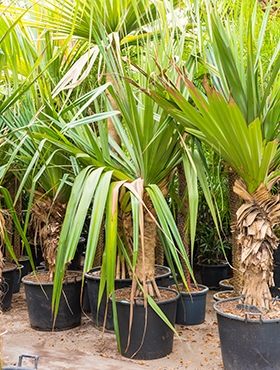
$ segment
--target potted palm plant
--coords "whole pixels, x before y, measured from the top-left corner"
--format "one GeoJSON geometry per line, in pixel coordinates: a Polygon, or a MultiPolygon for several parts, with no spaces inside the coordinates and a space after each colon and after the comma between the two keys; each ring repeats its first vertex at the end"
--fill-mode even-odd
{"type": "MultiPolygon", "coordinates": [[[[121,266],[129,268],[132,281],[133,296],[138,295],[142,296],[142,290],[146,293],[140,300],[142,309],[147,309],[147,303],[152,306],[150,316],[153,311],[160,312],[158,306],[149,297],[159,297],[161,293],[158,288],[155,279],[155,258],[154,253],[156,242],[157,229],[161,229],[167,239],[167,244],[175,257],[178,270],[182,271],[172,239],[176,240],[186,263],[191,269],[181,241],[176,229],[176,225],[163,194],[166,192],[168,182],[180,158],[181,147],[178,143],[178,134],[166,124],[164,116],[156,115],[156,106],[152,104],[151,100],[145,98],[142,104],[146,109],[139,109],[129,84],[119,87],[118,97],[112,90],[111,95],[115,97],[122,116],[122,121],[116,116],[112,118],[122,142],[127,146],[125,151],[106,135],[102,126],[99,127],[99,135],[104,136],[103,144],[94,133],[92,137],[103,155],[100,167],[90,165],[80,172],[73,184],[72,190],[65,216],[60,238],[56,266],[59,270],[63,269],[68,260],[72,258],[75,248],[69,244],[67,240],[74,240],[79,237],[87,210],[90,206],[92,210],[85,257],[84,268],[85,272],[89,271],[93,263],[98,238],[104,213],[106,218],[105,243],[100,280],[99,299],[100,302],[106,284],[107,297],[114,292],[116,272],[116,264],[120,255],[121,266]],[[110,143],[118,155],[111,149],[106,156],[108,138],[110,143]],[[151,131],[147,130],[148,122],[154,127],[151,131]],[[70,247],[66,249],[61,246],[67,245],[70,247]],[[143,119],[146,123],[143,127],[143,119]]],[[[144,350],[151,350],[151,346],[146,344],[137,354],[143,358],[165,355],[158,348],[170,353],[173,341],[173,331],[163,322],[165,328],[168,332],[169,341],[168,346],[158,346],[156,352],[142,355],[144,350]]],[[[143,331],[142,326],[140,341],[132,345],[129,351],[125,351],[124,343],[127,339],[121,340],[123,355],[133,356],[141,342],[143,331]]],[[[173,314],[165,313],[174,326],[175,320],[177,293],[171,291],[173,308],[173,314]]],[[[59,274],[54,276],[57,280],[56,293],[60,292],[59,274]]],[[[127,300],[126,307],[131,301],[130,294],[126,299],[122,297],[121,301],[127,300]]],[[[115,329],[117,336],[119,332],[115,322],[115,329]]],[[[118,327],[127,328],[125,323],[118,327]]],[[[76,143],[82,147],[82,142],[76,143]]],[[[91,153],[94,160],[95,153],[91,153]]],[[[70,129],[67,134],[71,135],[70,129]]]]}
{"type": "MultiPolygon", "coordinates": [[[[101,123],[98,127],[87,127],[88,121],[77,120],[78,114],[67,124],[60,118],[55,121],[55,128],[60,126],[65,140],[56,139],[51,126],[48,141],[55,145],[67,155],[77,159],[78,166],[74,168],[79,173],[75,179],[65,215],[60,237],[56,267],[54,293],[54,303],[59,301],[61,282],[65,266],[73,257],[86,212],[92,206],[92,213],[85,258],[84,273],[91,268],[95,254],[97,240],[101,229],[103,214],[106,214],[106,240],[102,266],[100,300],[106,283],[107,296],[112,293],[114,284],[116,259],[117,253],[129,266],[134,281],[133,291],[137,279],[144,292],[144,308],[148,302],[158,312],[157,306],[147,297],[160,295],[154,277],[154,244],[156,232],[160,229],[167,241],[169,259],[174,258],[180,273],[181,270],[174,242],[179,246],[185,264],[190,268],[188,260],[177,232],[175,224],[164,197],[167,191],[167,186],[180,157],[181,149],[178,132],[172,128],[150,100],[145,98],[139,105],[135,103],[135,98],[128,84],[120,86],[113,80],[116,91],[111,90],[109,96],[110,103],[115,104],[122,115],[122,121],[116,117],[110,119],[108,126],[109,135],[101,123]],[[118,146],[119,139],[123,146],[118,146]],[[75,228],[71,227],[74,220],[75,228]]],[[[77,3],[74,13],[66,13],[60,19],[56,18],[44,24],[44,29],[59,30],[90,40],[100,38],[105,29],[110,37],[105,36],[103,42],[96,41],[107,51],[112,45],[122,47],[131,41],[143,40],[142,33],[137,38],[132,35],[125,36],[123,32],[130,32],[139,26],[139,21],[150,23],[158,9],[151,3],[138,1],[124,2],[114,2],[113,13],[121,15],[121,22],[117,22],[117,26],[111,22],[114,18],[103,19],[108,12],[102,10],[105,3],[95,2],[93,11],[92,4],[86,3],[77,3]],[[82,26],[89,25],[87,30],[73,23],[73,14],[82,26]],[[122,36],[120,44],[116,32],[122,36]],[[101,17],[94,17],[97,12],[101,17]],[[128,24],[123,23],[124,18],[128,24]]],[[[90,67],[96,59],[100,48],[94,47],[78,61],[53,92],[54,98],[68,88],[70,93],[75,85],[79,82],[72,72],[79,67],[81,71],[90,54],[90,67]]],[[[112,52],[110,60],[107,56],[106,66],[110,66],[110,72],[121,71],[114,68],[121,56],[112,52]]],[[[32,133],[39,140],[47,137],[45,131],[44,135],[32,133]]],[[[90,68],[80,78],[85,78],[90,68]]],[[[152,36],[156,36],[158,29],[152,36]]]]}
{"type": "MultiPolygon", "coordinates": [[[[18,172],[22,176],[21,187],[29,189],[30,179],[35,176],[31,189],[25,223],[34,230],[34,234],[41,240],[42,253],[45,260],[46,271],[42,271],[25,276],[22,280],[24,284],[27,301],[27,305],[31,327],[38,330],[58,330],[69,329],[80,324],[81,320],[81,305],[80,298],[82,278],[81,271],[67,271],[64,277],[63,292],[59,306],[59,314],[55,320],[53,316],[51,303],[53,287],[53,279],[55,271],[57,247],[65,212],[66,204],[68,200],[71,181],[67,182],[66,178],[71,176],[69,159],[63,153],[56,151],[56,147],[50,143],[44,147],[40,146],[41,135],[44,135],[43,128],[47,129],[47,124],[34,122],[34,131],[28,132],[22,145],[25,155],[18,172]],[[50,150],[50,157],[45,161],[50,150]],[[46,164],[53,169],[48,170],[46,164]]],[[[25,133],[29,129],[18,122],[19,127],[15,132],[25,133]]],[[[57,140],[62,137],[58,135],[57,140]]],[[[78,239],[76,246],[80,243],[78,239]]]]}
{"type": "MultiPolygon", "coordinates": [[[[168,331],[168,346],[158,344],[156,350],[152,354],[149,341],[144,340],[145,345],[140,346],[145,333],[145,315],[142,314],[142,329],[136,329],[128,324],[118,325],[115,319],[115,332],[119,334],[118,327],[130,329],[131,334],[136,330],[141,333],[140,337],[133,334],[130,338],[131,348],[126,350],[128,335],[120,332],[121,352],[125,355],[137,358],[151,358],[161,356],[171,351],[173,339],[170,322],[175,320],[174,314],[167,314],[168,321],[151,298],[157,299],[162,294],[157,286],[154,273],[155,265],[154,251],[157,232],[160,232],[163,238],[167,257],[172,265],[176,265],[179,272],[183,277],[182,268],[177,251],[178,247],[187,267],[191,270],[188,259],[177,230],[176,225],[165,198],[168,191],[167,186],[181,157],[180,133],[165,121],[165,116],[149,98],[136,99],[131,85],[124,80],[118,87],[117,94],[111,88],[110,95],[114,98],[122,119],[115,115],[112,120],[121,142],[122,146],[109,136],[103,125],[99,125],[98,136],[92,131],[91,140],[95,147],[95,151],[89,151],[86,156],[92,159],[92,164],[84,168],[78,175],[74,182],[60,237],[56,267],[60,272],[76,250],[66,241],[78,238],[81,232],[87,210],[91,208],[91,223],[89,227],[84,266],[84,272],[88,271],[92,265],[104,214],[106,218],[105,246],[103,255],[99,294],[99,303],[106,285],[107,296],[111,295],[114,309],[114,288],[117,261],[124,261],[123,265],[129,268],[132,280],[132,294],[126,299],[117,299],[117,305],[122,301],[126,301],[125,305],[129,308],[132,298],[139,295],[141,310],[148,310],[150,317],[154,310],[160,317],[168,331]],[[62,245],[70,245],[66,250],[62,245]],[[176,240],[177,248],[172,240],[176,240]],[[137,341],[132,345],[132,339],[137,341]],[[150,352],[145,355],[147,348],[150,352]],[[109,140],[110,149],[107,144],[109,140]]],[[[89,147],[84,141],[85,135],[72,136],[80,123],[73,123],[61,127],[80,150],[89,147]]],[[[56,275],[55,288],[59,298],[60,288],[60,277],[56,275]]],[[[56,143],[65,154],[71,149],[62,143],[56,143]]],[[[172,304],[176,302],[177,293],[172,292],[172,304]]],[[[86,126],[80,125],[79,130],[88,130],[86,126]]],[[[192,171],[191,164],[186,164],[188,171],[192,171]]],[[[86,158],[85,154],[78,156],[82,159],[86,158]]],[[[185,277],[183,281],[186,286],[185,277]]]]}
{"type": "Polygon", "coordinates": [[[273,250],[277,248],[278,240],[272,228],[279,222],[279,194],[273,192],[273,185],[279,180],[279,172],[273,170],[278,164],[278,150],[277,129],[279,118],[279,75],[280,57],[276,46],[271,45],[271,62],[264,65],[260,49],[264,46],[269,8],[264,14],[259,10],[256,2],[247,22],[244,23],[244,12],[239,13],[239,24],[247,24],[247,44],[243,42],[244,32],[240,36],[242,48],[246,48],[247,63],[243,59],[245,49],[239,55],[231,42],[233,29],[225,27],[216,14],[210,16],[211,44],[219,74],[212,78],[221,82],[221,94],[205,83],[205,94],[193,85],[182,72],[178,70],[181,81],[187,86],[195,104],[191,105],[174,85],[161,76],[145,92],[161,105],[163,109],[182,124],[186,130],[212,146],[233,169],[238,173],[239,179],[235,182],[234,191],[244,200],[237,212],[237,225],[238,241],[241,246],[240,267],[244,277],[243,298],[215,303],[215,308],[218,318],[222,352],[224,364],[227,369],[270,369],[279,367],[278,346],[279,325],[278,302],[273,300],[269,288],[273,283],[273,250]],[[259,67],[266,67],[262,87],[258,89],[259,67]],[[254,42],[258,43],[258,48],[253,49],[254,42]],[[257,24],[261,32],[256,31],[257,24]]]}
{"type": "MultiPolygon", "coordinates": [[[[143,166],[144,161],[142,160],[134,166],[129,164],[130,160],[131,159],[127,160],[125,156],[123,156],[127,163],[127,167],[125,171],[119,171],[119,168],[123,167],[123,162],[119,162],[118,156],[120,153],[122,158],[122,153],[116,144],[117,139],[115,143],[113,139],[110,143],[113,147],[113,152],[114,154],[116,150],[117,155],[113,154],[106,148],[108,141],[108,137],[105,131],[99,128],[99,132],[102,144],[102,152],[99,148],[99,138],[95,137],[96,143],[94,147],[94,154],[90,149],[90,155],[87,159],[81,160],[81,161],[85,169],[86,170],[81,172],[81,176],[77,179],[77,184],[83,176],[88,176],[91,172],[88,166],[93,166],[93,168],[99,170],[101,175],[100,165],[105,165],[106,171],[104,171],[104,177],[102,173],[102,180],[105,184],[105,185],[111,182],[111,178],[117,181],[125,181],[132,182],[133,184],[132,188],[126,184],[122,187],[121,197],[120,197],[123,209],[121,211],[129,216],[127,220],[127,226],[131,221],[131,214],[129,211],[131,207],[133,215],[137,214],[137,207],[141,206],[141,214],[143,217],[143,203],[151,203],[148,201],[141,201],[141,187],[143,187],[143,182],[141,186],[141,176],[150,178],[149,177],[150,174],[146,174],[142,173],[144,167],[143,166]],[[139,203],[138,205],[134,205],[134,197],[132,201],[128,200],[131,194],[135,194],[134,195],[139,203]],[[138,171],[137,176],[137,182],[134,183],[133,182],[135,176],[135,171],[138,171]],[[139,185],[139,189],[135,190],[133,186],[138,187],[139,185]],[[106,139],[106,147],[104,144],[104,139],[106,139]],[[110,166],[114,171],[110,171],[110,166]],[[102,158],[100,158],[100,154],[102,154],[102,158]],[[131,175],[131,171],[134,175],[134,176],[131,175]],[[93,160],[90,158],[93,157],[93,160]],[[111,176],[114,174],[114,177],[111,176]],[[140,179],[138,180],[139,175],[140,179]]],[[[122,31],[129,32],[134,31],[135,26],[139,27],[139,20],[142,21],[141,25],[143,25],[143,22],[151,22],[154,16],[157,12],[156,7],[152,3],[148,5],[146,2],[137,1],[127,2],[115,2],[111,12],[116,11],[116,14],[119,14],[120,18],[123,20],[122,14],[126,14],[126,18],[127,22],[124,26],[122,22],[116,24],[115,26],[110,17],[105,19],[107,21],[106,26],[106,31],[109,32],[112,37],[106,39],[106,42],[111,40],[112,44],[119,46],[118,40],[114,31],[119,32],[123,39],[123,46],[128,41],[130,41],[130,38],[125,38],[122,31]],[[113,27],[118,27],[115,31],[113,27]]],[[[97,22],[104,21],[104,16],[108,13],[102,10],[103,2],[95,3],[96,7],[95,11],[91,8],[92,4],[85,2],[83,3],[85,4],[77,3],[75,10],[73,9],[74,13],[68,14],[65,13],[61,19],[59,19],[62,23],[63,32],[68,32],[72,35],[76,32],[78,37],[82,36],[88,38],[90,43],[92,38],[91,29],[95,37],[95,33],[99,34],[99,23],[94,27],[90,26],[85,33],[83,29],[82,29],[73,24],[73,14],[79,18],[82,24],[92,25],[94,23],[88,21],[87,16],[91,17],[92,20],[97,18],[97,22]],[[92,16],[99,12],[100,12],[101,18],[92,16]],[[88,14],[84,9],[88,7],[89,11],[88,14]]],[[[177,146],[176,140],[177,141],[176,137],[171,137],[171,142],[168,151],[170,156],[172,152],[174,155],[171,162],[167,169],[163,170],[161,165],[162,175],[157,179],[156,183],[159,183],[161,189],[165,189],[169,179],[170,174],[170,170],[176,163],[178,159],[180,150],[177,146]],[[159,181],[162,180],[162,183],[159,181]]],[[[45,205],[51,211],[50,205],[54,209],[56,208],[54,203],[47,198],[43,198],[43,194],[37,192],[35,199],[36,201],[33,210],[37,207],[42,209],[45,205]]],[[[69,75],[66,75],[65,77],[53,92],[52,97],[55,98],[62,92],[64,88],[72,89],[73,85],[67,83],[67,79],[75,84],[75,81],[70,76],[70,80],[68,79],[69,75]]],[[[140,160],[140,149],[145,152],[143,145],[147,146],[151,149],[151,143],[146,139],[153,140],[155,133],[149,132],[149,134],[145,140],[139,146],[136,139],[133,144],[134,150],[136,150],[139,156],[135,158],[140,160]]],[[[95,61],[96,57],[96,53],[98,53],[98,48],[94,47],[88,54],[88,49],[84,58],[81,58],[78,62],[80,66],[81,71],[83,67],[83,61],[87,62],[87,58],[89,54],[93,57],[90,62],[90,66],[95,61]]],[[[76,136],[79,129],[75,128],[75,130],[72,130],[71,143],[66,143],[69,144],[67,152],[74,148],[75,151],[75,145],[79,141],[76,136]],[[74,145],[71,146],[72,142],[74,145]]],[[[154,265],[150,271],[145,273],[141,278],[142,281],[147,279],[152,282],[153,289],[157,291],[157,294],[159,294],[154,283],[153,271],[154,265]]],[[[135,229],[134,232],[133,239],[135,240],[134,249],[136,248],[135,255],[137,254],[138,244],[138,239],[137,235],[142,234],[141,242],[143,243],[143,231],[141,229],[139,234],[139,230],[135,229]]],[[[157,226],[153,219],[153,211],[147,209],[147,214],[145,213],[147,219],[151,218],[153,222],[149,219],[149,223],[153,225],[153,233],[154,235],[157,226]]],[[[40,28],[42,26],[45,30],[48,25],[50,30],[57,30],[57,17],[54,22],[50,21],[47,25],[43,25],[38,23],[40,28]]],[[[120,122],[115,121],[115,124],[113,125],[109,122],[109,126],[110,136],[114,137],[113,131],[116,125],[116,130],[120,130],[121,126],[120,122]],[[114,128],[110,131],[110,126],[114,128]]],[[[38,172],[37,179],[41,179],[37,182],[42,184],[42,178],[46,175],[43,171],[43,167],[45,169],[49,168],[44,164],[38,172]]],[[[52,99],[46,99],[47,103],[45,108],[48,109],[48,114],[52,115],[49,108],[55,105],[52,99]]],[[[51,272],[54,268],[56,261],[54,261],[54,252],[49,256],[51,272]]],[[[46,188],[42,186],[43,189],[48,191],[50,188],[52,193],[57,190],[57,183],[52,183],[51,186],[46,188]]],[[[115,192],[117,192],[118,187],[122,185],[120,183],[112,184],[112,189],[108,192],[109,196],[109,199],[111,199],[114,185],[116,188],[115,192]]],[[[167,144],[166,139],[161,146],[157,146],[162,154],[163,157],[168,157],[168,153],[163,153],[163,147],[167,144]]],[[[56,166],[62,164],[59,162],[57,163],[52,157],[47,164],[52,164],[55,168],[59,168],[56,166]]],[[[86,268],[88,269],[92,263],[92,256],[86,260],[86,268]]],[[[76,235],[74,235],[74,239],[70,239],[73,244],[70,249],[72,248],[76,248],[76,235]]],[[[73,119],[71,123],[75,126],[78,126],[84,124],[81,122],[74,122],[77,120],[73,119]]],[[[50,224],[43,220],[43,225],[42,229],[48,229],[50,224]]],[[[131,150],[128,141],[124,141],[126,148],[129,153],[131,150]]],[[[56,225],[55,231],[59,231],[60,220],[54,224],[56,225]]],[[[160,127],[165,125],[165,121],[163,117],[160,121],[159,126],[160,127]]],[[[45,153],[45,149],[42,151],[43,155],[36,150],[36,153],[40,155],[42,160],[46,152],[45,153]]],[[[129,235],[131,231],[128,226],[127,229],[123,228],[123,231],[129,235]]],[[[123,132],[117,134],[123,139],[126,140],[126,137],[123,132]]],[[[91,135],[87,131],[86,140],[91,140],[91,146],[93,142],[89,136],[91,135]]],[[[37,135],[33,131],[30,136],[32,139],[37,135]]],[[[117,241],[113,236],[113,249],[117,241]]],[[[142,270],[140,262],[137,268],[140,272],[142,270]]],[[[28,20],[28,23],[33,22],[35,25],[34,18],[28,20]]],[[[57,240],[56,233],[53,235],[53,239],[57,240]]],[[[148,149],[144,157],[148,158],[148,149]]],[[[149,199],[150,195],[147,193],[144,195],[149,199]]],[[[135,127],[132,131],[134,130],[133,135],[136,137],[135,127]]],[[[51,6],[51,14],[53,11],[53,3],[51,6]]],[[[48,11],[47,7],[45,3],[45,9],[47,13],[48,11]]],[[[131,95],[128,100],[130,101],[133,99],[131,95]]],[[[41,137],[40,136],[40,132],[38,132],[37,138],[41,137]]],[[[59,140],[54,144],[60,145],[59,140]]],[[[103,268],[104,274],[106,274],[106,270],[107,269],[103,268]]],[[[150,108],[150,105],[147,101],[147,107],[150,108]]],[[[131,116],[133,117],[135,113],[131,112],[131,116]]],[[[134,136],[128,136],[129,140],[134,136]]],[[[77,152],[74,152],[74,158],[77,154],[77,152]]],[[[64,234],[62,231],[62,241],[64,236],[64,234]]],[[[123,112],[125,112],[125,108],[123,105],[123,112]]],[[[141,123],[139,119],[138,128],[141,123]]],[[[53,143],[54,139],[48,141],[53,143]]],[[[61,265],[56,269],[59,271],[61,265]]],[[[111,288],[110,283],[109,286],[108,292],[111,288]]],[[[72,9],[72,5],[67,9],[72,9]]],[[[51,18],[49,17],[45,19],[51,20],[51,18]]],[[[124,248],[120,244],[120,249],[124,248]]],[[[58,261],[60,261],[60,256],[58,256],[58,261]]],[[[172,135],[173,130],[169,131],[172,135]]],[[[142,33],[139,38],[143,39],[142,38],[142,33]]],[[[60,120],[62,115],[60,111],[60,120]]],[[[54,122],[58,125],[59,125],[59,122],[54,122]]],[[[56,193],[55,195],[56,199],[58,199],[56,193]]],[[[67,213],[64,218],[67,219],[67,213]]],[[[51,249],[47,248],[45,249],[49,251],[51,249]]],[[[109,271],[112,272],[111,266],[109,271]]],[[[149,180],[145,186],[151,181],[149,180]]],[[[60,218],[63,218],[63,214],[62,214],[60,218]]],[[[108,235],[110,235],[110,231],[108,231],[108,235]]],[[[53,243],[54,249],[55,247],[55,243],[53,243]]],[[[103,25],[100,29],[103,30],[103,25]]],[[[152,122],[156,121],[153,118],[152,122]]],[[[133,263],[135,267],[135,260],[133,263]]],[[[167,135],[166,138],[170,139],[167,135]]],[[[85,148],[81,151],[84,152],[85,148]]],[[[147,267],[144,269],[149,270],[147,267]]],[[[110,274],[109,278],[113,275],[110,274]]],[[[107,2],[105,6],[108,6],[107,2]]],[[[41,13],[40,15],[40,21],[41,19],[41,13]]],[[[39,111],[40,114],[43,111],[39,111]]],[[[130,130],[132,128],[128,126],[130,130]]],[[[106,231],[108,228],[106,225],[106,231]]],[[[75,64],[75,69],[77,66],[75,64]]],[[[87,74],[85,73],[83,77],[87,74]]],[[[55,119],[59,117],[56,116],[55,119]]],[[[144,160],[147,162],[147,159],[144,160]]],[[[31,170],[31,167],[28,168],[31,170]]],[[[129,154],[133,154],[132,152],[129,154]]],[[[115,201],[115,197],[113,200],[115,201]]],[[[41,222],[39,219],[39,223],[41,222]]],[[[131,156],[135,157],[134,155],[131,156]]],[[[76,183],[75,188],[76,190],[76,183]]],[[[106,242],[109,243],[109,241],[106,242]]],[[[121,253],[124,254],[124,252],[121,253]]],[[[106,263],[103,264],[106,265],[106,263]]]]}

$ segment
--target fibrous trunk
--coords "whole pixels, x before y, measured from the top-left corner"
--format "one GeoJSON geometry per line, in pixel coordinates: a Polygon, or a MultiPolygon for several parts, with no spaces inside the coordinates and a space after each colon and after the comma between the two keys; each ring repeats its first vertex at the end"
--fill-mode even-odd
{"type": "MultiPolygon", "coordinates": [[[[36,201],[32,208],[31,220],[29,225],[33,230],[35,237],[39,236],[42,253],[44,259],[49,270],[50,277],[50,281],[53,281],[59,239],[63,221],[65,215],[66,205],[58,203],[53,203],[52,199],[47,197],[43,197],[38,192],[36,201]]],[[[36,239],[35,242],[36,245],[36,239]]]]}
{"type": "Polygon", "coordinates": [[[240,269],[241,251],[241,246],[238,242],[238,236],[236,228],[237,220],[237,211],[240,207],[241,201],[240,197],[233,191],[234,184],[238,177],[237,173],[231,168],[228,168],[228,185],[229,201],[230,217],[230,221],[232,232],[232,250],[233,272],[233,279],[234,293],[239,296],[241,294],[243,286],[243,275],[240,269]]]}
{"type": "MultiPolygon", "coordinates": [[[[180,234],[187,256],[190,257],[190,252],[189,239],[187,233],[186,227],[188,211],[188,198],[186,194],[186,190],[187,186],[186,181],[183,165],[181,162],[177,167],[178,175],[178,197],[180,202],[180,206],[178,209],[177,222],[178,230],[180,234]]],[[[190,274],[185,262],[181,257],[181,262],[183,269],[184,275],[187,280],[188,284],[190,284],[190,274]]]]}
{"type": "Polygon", "coordinates": [[[235,181],[234,191],[245,201],[237,212],[237,223],[238,241],[242,248],[241,259],[241,265],[240,267],[244,277],[244,284],[243,293],[245,297],[245,303],[255,305],[262,309],[272,309],[272,298],[269,287],[274,285],[273,276],[273,250],[277,249],[278,245],[278,239],[273,231],[273,227],[279,222],[280,216],[280,209],[279,194],[271,195],[270,191],[272,186],[275,182],[275,180],[267,185],[261,184],[257,190],[252,194],[248,193],[245,183],[241,180],[235,181]]]}
{"type": "MultiPolygon", "coordinates": [[[[136,274],[141,283],[145,285],[147,289],[147,293],[154,297],[160,297],[160,293],[155,280],[155,249],[157,238],[157,226],[155,222],[150,213],[146,210],[144,210],[144,235],[142,236],[143,240],[139,236],[139,249],[138,253],[136,270],[136,274]]],[[[133,236],[132,217],[131,213],[126,215],[126,220],[124,224],[125,236],[128,244],[131,251],[133,247],[133,236]]],[[[144,200],[147,207],[152,214],[155,215],[155,213],[150,199],[147,195],[144,200]]],[[[143,294],[139,291],[136,291],[136,295],[143,294]]]]}

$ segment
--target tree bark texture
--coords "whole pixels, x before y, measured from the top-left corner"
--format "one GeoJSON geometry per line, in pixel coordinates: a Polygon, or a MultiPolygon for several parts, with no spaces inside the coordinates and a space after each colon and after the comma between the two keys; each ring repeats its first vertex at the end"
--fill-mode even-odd
{"type": "MultiPolygon", "coordinates": [[[[177,167],[178,179],[178,196],[180,203],[178,209],[177,220],[177,224],[178,230],[184,246],[187,256],[190,257],[189,239],[187,233],[186,227],[188,211],[188,198],[186,194],[186,190],[187,186],[185,176],[183,165],[181,162],[177,167]]],[[[182,258],[180,258],[185,278],[190,284],[190,275],[186,265],[182,258]]]]}
{"type": "Polygon", "coordinates": [[[279,194],[271,195],[270,191],[275,181],[275,180],[267,185],[261,184],[253,194],[249,194],[245,183],[241,180],[237,180],[234,186],[234,190],[244,201],[237,213],[237,221],[236,230],[238,234],[238,241],[242,248],[240,269],[244,277],[244,284],[243,293],[245,297],[245,303],[255,305],[262,309],[272,309],[272,298],[269,287],[274,285],[273,276],[273,252],[278,246],[278,240],[272,228],[279,223],[280,217],[280,198],[279,194]]]}
{"type": "Polygon", "coordinates": [[[35,203],[32,208],[31,217],[30,221],[29,226],[33,230],[35,237],[35,245],[36,243],[36,238],[39,237],[40,243],[42,250],[42,254],[50,273],[50,281],[53,281],[54,276],[57,252],[58,244],[63,221],[64,219],[66,208],[66,204],[57,203],[53,203],[52,199],[48,197],[43,197],[43,195],[37,192],[35,203]]]}
{"type": "MultiPolygon", "coordinates": [[[[144,209],[144,235],[142,236],[143,240],[139,236],[139,247],[137,261],[136,272],[135,270],[136,275],[142,284],[146,285],[148,294],[159,297],[160,293],[155,281],[155,250],[157,238],[157,227],[155,222],[152,218],[148,211],[144,209]]],[[[123,223],[124,231],[127,244],[131,252],[133,249],[133,222],[131,213],[127,213],[125,217],[125,221],[123,223]]],[[[147,207],[154,217],[156,216],[152,203],[146,192],[144,195],[144,201],[147,207]]],[[[140,295],[142,293],[137,290],[136,295],[140,295]]]]}
{"type": "Polygon", "coordinates": [[[237,174],[232,168],[228,168],[228,184],[229,198],[230,220],[232,232],[232,251],[233,269],[234,267],[233,274],[233,281],[234,291],[236,295],[240,295],[242,291],[243,285],[243,275],[240,268],[241,252],[241,246],[238,242],[237,238],[238,236],[236,228],[237,220],[237,211],[241,204],[241,200],[239,196],[233,191],[233,187],[235,182],[238,178],[237,174]]]}

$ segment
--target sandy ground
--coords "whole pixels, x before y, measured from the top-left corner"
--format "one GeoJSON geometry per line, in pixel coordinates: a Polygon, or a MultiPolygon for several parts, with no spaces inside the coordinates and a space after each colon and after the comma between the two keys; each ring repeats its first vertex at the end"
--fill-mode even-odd
{"type": "MultiPolygon", "coordinates": [[[[82,324],[78,327],[67,331],[51,332],[36,331],[30,328],[25,299],[24,287],[22,285],[19,293],[14,294],[11,309],[3,314],[1,320],[1,331],[6,333],[2,336],[3,344],[2,354],[4,366],[17,365],[19,354],[29,354],[39,356],[38,370],[120,370],[124,369],[135,370],[139,369],[146,370],[170,370],[181,369],[196,370],[200,369],[215,370],[223,369],[220,349],[216,317],[213,307],[213,295],[216,291],[209,291],[207,295],[207,306],[205,323],[195,326],[175,326],[180,336],[174,338],[173,350],[171,354],[161,359],[146,361],[131,360],[121,356],[118,352],[114,333],[105,333],[103,336],[101,331],[94,327],[89,314],[83,315],[82,324]]],[[[22,364],[26,367],[32,368],[32,363],[27,360],[22,364]]]]}

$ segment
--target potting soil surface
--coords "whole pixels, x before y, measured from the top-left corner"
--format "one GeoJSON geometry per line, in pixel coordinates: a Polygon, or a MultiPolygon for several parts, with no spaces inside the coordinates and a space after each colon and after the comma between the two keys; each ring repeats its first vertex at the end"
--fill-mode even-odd
{"type": "MultiPolygon", "coordinates": [[[[121,370],[125,369],[132,370],[171,370],[180,369],[197,370],[201,369],[214,370],[223,369],[216,316],[213,307],[214,302],[213,295],[216,291],[210,290],[207,294],[207,302],[205,323],[194,326],[186,326],[176,325],[178,336],[174,336],[173,351],[166,357],[154,360],[142,361],[125,358],[118,353],[114,331],[102,333],[92,322],[90,312],[83,315],[81,325],[73,329],[56,332],[50,332],[36,331],[30,327],[23,286],[21,286],[20,291],[14,294],[11,309],[0,316],[0,334],[4,333],[0,339],[3,343],[2,353],[3,361],[3,366],[16,366],[20,354],[39,355],[38,370],[121,370]]],[[[34,364],[32,360],[24,359],[22,366],[32,368],[34,364]]]]}

